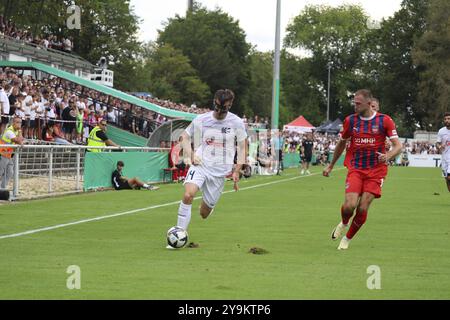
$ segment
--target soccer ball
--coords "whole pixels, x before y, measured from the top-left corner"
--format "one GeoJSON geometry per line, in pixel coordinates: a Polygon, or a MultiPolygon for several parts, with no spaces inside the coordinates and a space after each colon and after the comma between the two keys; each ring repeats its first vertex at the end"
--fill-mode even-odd
{"type": "Polygon", "coordinates": [[[167,233],[167,241],[170,246],[174,248],[181,248],[185,246],[188,240],[188,235],[187,231],[186,231],[180,227],[176,226],[170,228],[167,233]]]}

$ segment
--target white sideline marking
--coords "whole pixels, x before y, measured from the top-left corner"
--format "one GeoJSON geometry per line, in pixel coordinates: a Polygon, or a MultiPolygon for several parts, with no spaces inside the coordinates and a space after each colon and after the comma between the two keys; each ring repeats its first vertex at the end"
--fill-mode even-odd
{"type": "MultiPolygon", "coordinates": [[[[180,203],[180,200],[173,202],[137,209],[119,213],[108,215],[76,221],[68,223],[51,226],[27,231],[13,234],[5,235],[0,236],[0,240],[2,239],[18,237],[31,234],[52,230],[80,224],[89,222],[102,220],[116,217],[135,213],[143,211],[150,210],[173,205],[180,203]]],[[[242,188],[238,191],[242,191],[275,184],[290,181],[297,179],[309,177],[321,174],[321,173],[314,173],[309,175],[292,177],[293,178],[284,179],[260,184],[242,188]]],[[[223,194],[234,192],[234,190],[229,190],[222,193],[223,194]]],[[[196,200],[203,198],[200,196],[193,198],[196,200]]],[[[340,168],[333,171],[341,170],[344,168],[340,168]]]]}

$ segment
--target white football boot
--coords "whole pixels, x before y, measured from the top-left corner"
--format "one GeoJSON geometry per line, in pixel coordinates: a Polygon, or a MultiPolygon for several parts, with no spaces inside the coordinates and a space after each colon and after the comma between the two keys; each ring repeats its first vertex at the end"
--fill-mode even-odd
{"type": "Polygon", "coordinates": [[[345,235],[341,240],[339,246],[338,245],[338,250],[347,250],[350,242],[352,240],[348,239],[345,235]]]}
{"type": "Polygon", "coordinates": [[[348,225],[344,225],[341,221],[335,228],[332,232],[331,237],[332,240],[334,241],[341,237],[342,236],[344,232],[346,232],[348,225]]]}

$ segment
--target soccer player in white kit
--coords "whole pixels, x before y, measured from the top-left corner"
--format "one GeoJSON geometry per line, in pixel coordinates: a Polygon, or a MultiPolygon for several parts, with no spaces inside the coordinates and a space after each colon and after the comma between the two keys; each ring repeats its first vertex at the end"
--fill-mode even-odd
{"type": "Polygon", "coordinates": [[[448,190],[450,193],[450,112],[446,112],[444,115],[444,124],[445,126],[440,129],[438,133],[437,140],[437,145],[440,150],[442,155],[441,166],[448,190]]]}
{"type": "Polygon", "coordinates": [[[197,116],[182,135],[183,161],[190,166],[184,182],[184,194],[179,206],[177,226],[187,230],[191,219],[192,203],[197,192],[201,189],[203,196],[200,211],[201,218],[205,219],[211,214],[221,195],[225,184],[225,177],[232,173],[235,191],[238,191],[239,173],[246,159],[247,134],[243,120],[229,111],[233,103],[234,93],[228,89],[219,89],[214,96],[214,111],[197,116]],[[235,156],[237,152],[237,160],[235,165],[235,156]],[[195,151],[192,154],[192,143],[195,151]]]}

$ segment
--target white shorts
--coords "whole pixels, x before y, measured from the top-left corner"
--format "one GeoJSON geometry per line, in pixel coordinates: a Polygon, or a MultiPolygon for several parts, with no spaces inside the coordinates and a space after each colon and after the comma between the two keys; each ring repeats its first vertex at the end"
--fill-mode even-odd
{"type": "Polygon", "coordinates": [[[191,166],[189,169],[185,179],[184,184],[188,183],[192,183],[198,186],[203,193],[203,200],[210,209],[214,208],[221,196],[225,183],[225,178],[212,176],[207,174],[203,168],[198,166],[191,166]]]}

